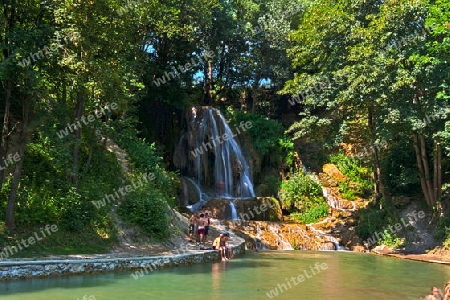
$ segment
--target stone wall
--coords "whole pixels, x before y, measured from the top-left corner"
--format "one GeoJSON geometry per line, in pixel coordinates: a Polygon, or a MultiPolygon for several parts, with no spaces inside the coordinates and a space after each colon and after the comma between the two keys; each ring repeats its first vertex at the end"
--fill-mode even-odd
{"type": "MultiPolygon", "coordinates": [[[[35,277],[41,277],[82,274],[110,272],[117,271],[128,271],[140,269],[151,270],[156,270],[184,266],[201,263],[220,261],[220,256],[218,251],[206,250],[200,250],[174,255],[169,255],[138,257],[116,258],[72,259],[70,260],[56,260],[4,261],[0,262],[0,280],[2,281],[35,277]]],[[[245,254],[245,242],[240,239],[239,244],[232,246],[233,252],[236,256],[245,254]]]]}

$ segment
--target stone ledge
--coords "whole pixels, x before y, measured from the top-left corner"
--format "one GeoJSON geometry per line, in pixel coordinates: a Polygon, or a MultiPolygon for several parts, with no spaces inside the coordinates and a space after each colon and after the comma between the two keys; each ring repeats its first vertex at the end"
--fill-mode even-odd
{"type": "MultiPolygon", "coordinates": [[[[4,261],[0,262],[0,281],[55,276],[100,273],[132,270],[151,267],[153,269],[164,269],[201,263],[208,262],[220,261],[220,256],[218,251],[212,250],[201,250],[182,254],[150,256],[128,257],[107,258],[51,260],[17,261],[4,261]]],[[[237,245],[232,246],[234,255],[239,256],[245,254],[245,241],[239,239],[237,245]]]]}

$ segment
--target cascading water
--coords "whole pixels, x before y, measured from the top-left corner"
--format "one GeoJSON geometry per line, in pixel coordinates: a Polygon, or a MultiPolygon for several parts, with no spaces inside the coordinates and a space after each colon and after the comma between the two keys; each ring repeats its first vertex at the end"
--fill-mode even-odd
{"type": "Polygon", "coordinates": [[[324,198],[326,199],[329,206],[335,209],[343,211],[356,211],[356,206],[354,202],[340,199],[333,195],[332,191],[326,187],[322,187],[323,195],[324,198]]]}
{"type": "Polygon", "coordinates": [[[234,204],[233,201],[230,201],[229,203],[231,211],[231,219],[234,220],[239,220],[238,215],[237,217],[237,212],[234,204]]]}
{"type": "Polygon", "coordinates": [[[206,107],[193,107],[187,112],[186,116],[187,126],[186,131],[181,137],[174,154],[174,164],[180,171],[181,175],[192,179],[201,190],[212,197],[229,198],[247,198],[255,196],[251,179],[250,168],[238,144],[234,138],[245,130],[244,126],[238,126],[233,132],[224,118],[217,109],[206,107]]]}

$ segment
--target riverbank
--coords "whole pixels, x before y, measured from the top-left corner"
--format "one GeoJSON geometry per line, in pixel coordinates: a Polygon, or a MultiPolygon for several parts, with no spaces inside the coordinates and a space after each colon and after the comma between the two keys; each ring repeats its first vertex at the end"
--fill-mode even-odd
{"type": "Polygon", "coordinates": [[[397,258],[430,263],[446,264],[450,265],[450,250],[439,249],[435,249],[426,253],[407,253],[400,251],[393,250],[388,247],[384,246],[380,246],[372,250],[373,253],[377,255],[393,257],[397,258]]]}
{"type": "MultiPolygon", "coordinates": [[[[0,262],[0,281],[44,277],[70,275],[128,271],[138,270],[137,274],[145,272],[163,269],[186,266],[195,264],[220,261],[221,259],[218,251],[208,250],[185,250],[185,253],[134,257],[118,257],[114,254],[96,255],[72,255],[55,259],[50,258],[37,260],[31,259],[25,259],[14,261],[4,261],[0,262]]],[[[245,242],[239,238],[235,237],[234,241],[230,242],[234,255],[239,256],[245,254],[245,242]]]]}
{"type": "MultiPolygon", "coordinates": [[[[172,230],[173,234],[164,241],[156,242],[149,240],[140,232],[139,228],[116,219],[116,223],[119,229],[119,243],[112,248],[110,253],[82,255],[51,255],[39,258],[25,258],[4,260],[0,261],[0,281],[23,279],[41,277],[114,272],[129,271],[146,272],[156,270],[185,266],[202,263],[221,261],[219,251],[209,250],[201,250],[201,246],[190,242],[187,234],[188,222],[187,218],[175,210],[169,209],[172,230]]],[[[238,256],[245,254],[245,240],[235,235],[230,233],[229,245],[233,248],[233,255],[238,256]]],[[[212,246],[211,241],[225,231],[213,225],[210,228],[209,242],[203,247],[208,248],[212,246]]]]}

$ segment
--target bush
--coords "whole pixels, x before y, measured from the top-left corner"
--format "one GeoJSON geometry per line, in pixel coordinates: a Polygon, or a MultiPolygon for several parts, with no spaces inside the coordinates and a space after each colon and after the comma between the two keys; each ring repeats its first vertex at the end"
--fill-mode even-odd
{"type": "Polygon", "coordinates": [[[253,113],[245,113],[241,111],[234,111],[230,108],[228,108],[226,113],[228,118],[230,119],[230,127],[237,127],[242,122],[251,122],[252,126],[246,131],[251,140],[253,145],[258,153],[263,157],[267,155],[271,157],[270,161],[280,164],[283,162],[290,166],[293,162],[294,154],[294,144],[290,138],[285,135],[283,126],[278,122],[253,113]],[[262,131],[265,134],[261,134],[262,131]]]}
{"type": "Polygon", "coordinates": [[[279,195],[283,208],[284,208],[291,212],[299,212],[304,213],[309,209],[325,202],[323,195],[322,187],[316,182],[302,172],[291,175],[290,180],[282,181],[281,188],[279,195]]]}
{"type": "Polygon", "coordinates": [[[440,242],[444,242],[448,241],[447,245],[450,239],[450,216],[446,216],[444,217],[439,217],[436,226],[435,238],[440,242]]]}
{"type": "Polygon", "coordinates": [[[378,240],[377,244],[379,245],[383,245],[383,244],[388,246],[399,247],[403,246],[404,240],[396,236],[396,234],[386,229],[383,231],[383,236],[385,237],[379,240],[378,240]]]}
{"type": "Polygon", "coordinates": [[[228,109],[227,114],[230,119],[231,126],[234,127],[238,126],[242,122],[251,122],[252,125],[253,126],[246,131],[252,140],[252,143],[259,154],[263,156],[267,154],[273,150],[278,150],[279,140],[284,138],[284,129],[282,125],[276,121],[266,118],[257,114],[251,113],[245,113],[241,111],[235,111],[228,109]]]}
{"type": "Polygon", "coordinates": [[[118,212],[121,217],[125,220],[136,224],[140,226],[151,236],[159,240],[169,236],[168,210],[167,203],[163,200],[163,196],[156,190],[148,186],[144,186],[126,195],[126,199],[123,204],[119,207],[118,212]]]}
{"type": "Polygon", "coordinates": [[[292,217],[296,220],[305,223],[312,223],[327,215],[328,206],[323,196],[322,188],[318,183],[302,172],[293,174],[290,179],[282,182],[279,196],[283,207],[292,213],[292,217]]]}
{"type": "Polygon", "coordinates": [[[305,213],[304,214],[298,213],[291,214],[291,218],[292,217],[296,220],[306,224],[313,223],[317,222],[320,219],[327,216],[328,211],[328,207],[329,207],[327,203],[323,203],[316,206],[309,210],[305,213]]]}
{"type": "Polygon", "coordinates": [[[358,159],[352,158],[347,156],[342,153],[334,154],[330,158],[331,163],[335,164],[342,173],[352,181],[356,183],[356,187],[350,191],[347,183],[340,183],[339,189],[345,199],[350,200],[355,200],[357,195],[358,195],[364,198],[369,198],[373,191],[372,171],[369,169],[361,165],[363,163],[358,159]]]}
{"type": "Polygon", "coordinates": [[[155,179],[127,194],[124,201],[118,209],[118,213],[123,219],[141,226],[148,234],[157,239],[162,239],[168,236],[169,232],[168,213],[168,205],[175,207],[176,184],[175,173],[166,171],[164,168],[163,159],[154,144],[149,144],[144,140],[137,137],[138,133],[133,125],[135,121],[132,117],[124,120],[120,120],[116,122],[114,131],[121,133],[116,135],[115,139],[122,148],[126,150],[131,159],[133,168],[130,173],[129,179],[138,178],[142,178],[142,173],[153,174],[155,179]]]}
{"type": "Polygon", "coordinates": [[[377,232],[383,232],[386,227],[390,225],[393,225],[399,222],[396,212],[392,205],[392,203],[384,201],[383,203],[383,209],[379,209],[376,204],[372,204],[367,207],[360,210],[359,213],[359,220],[357,228],[357,233],[364,241],[368,238],[373,236],[377,232]]]}

